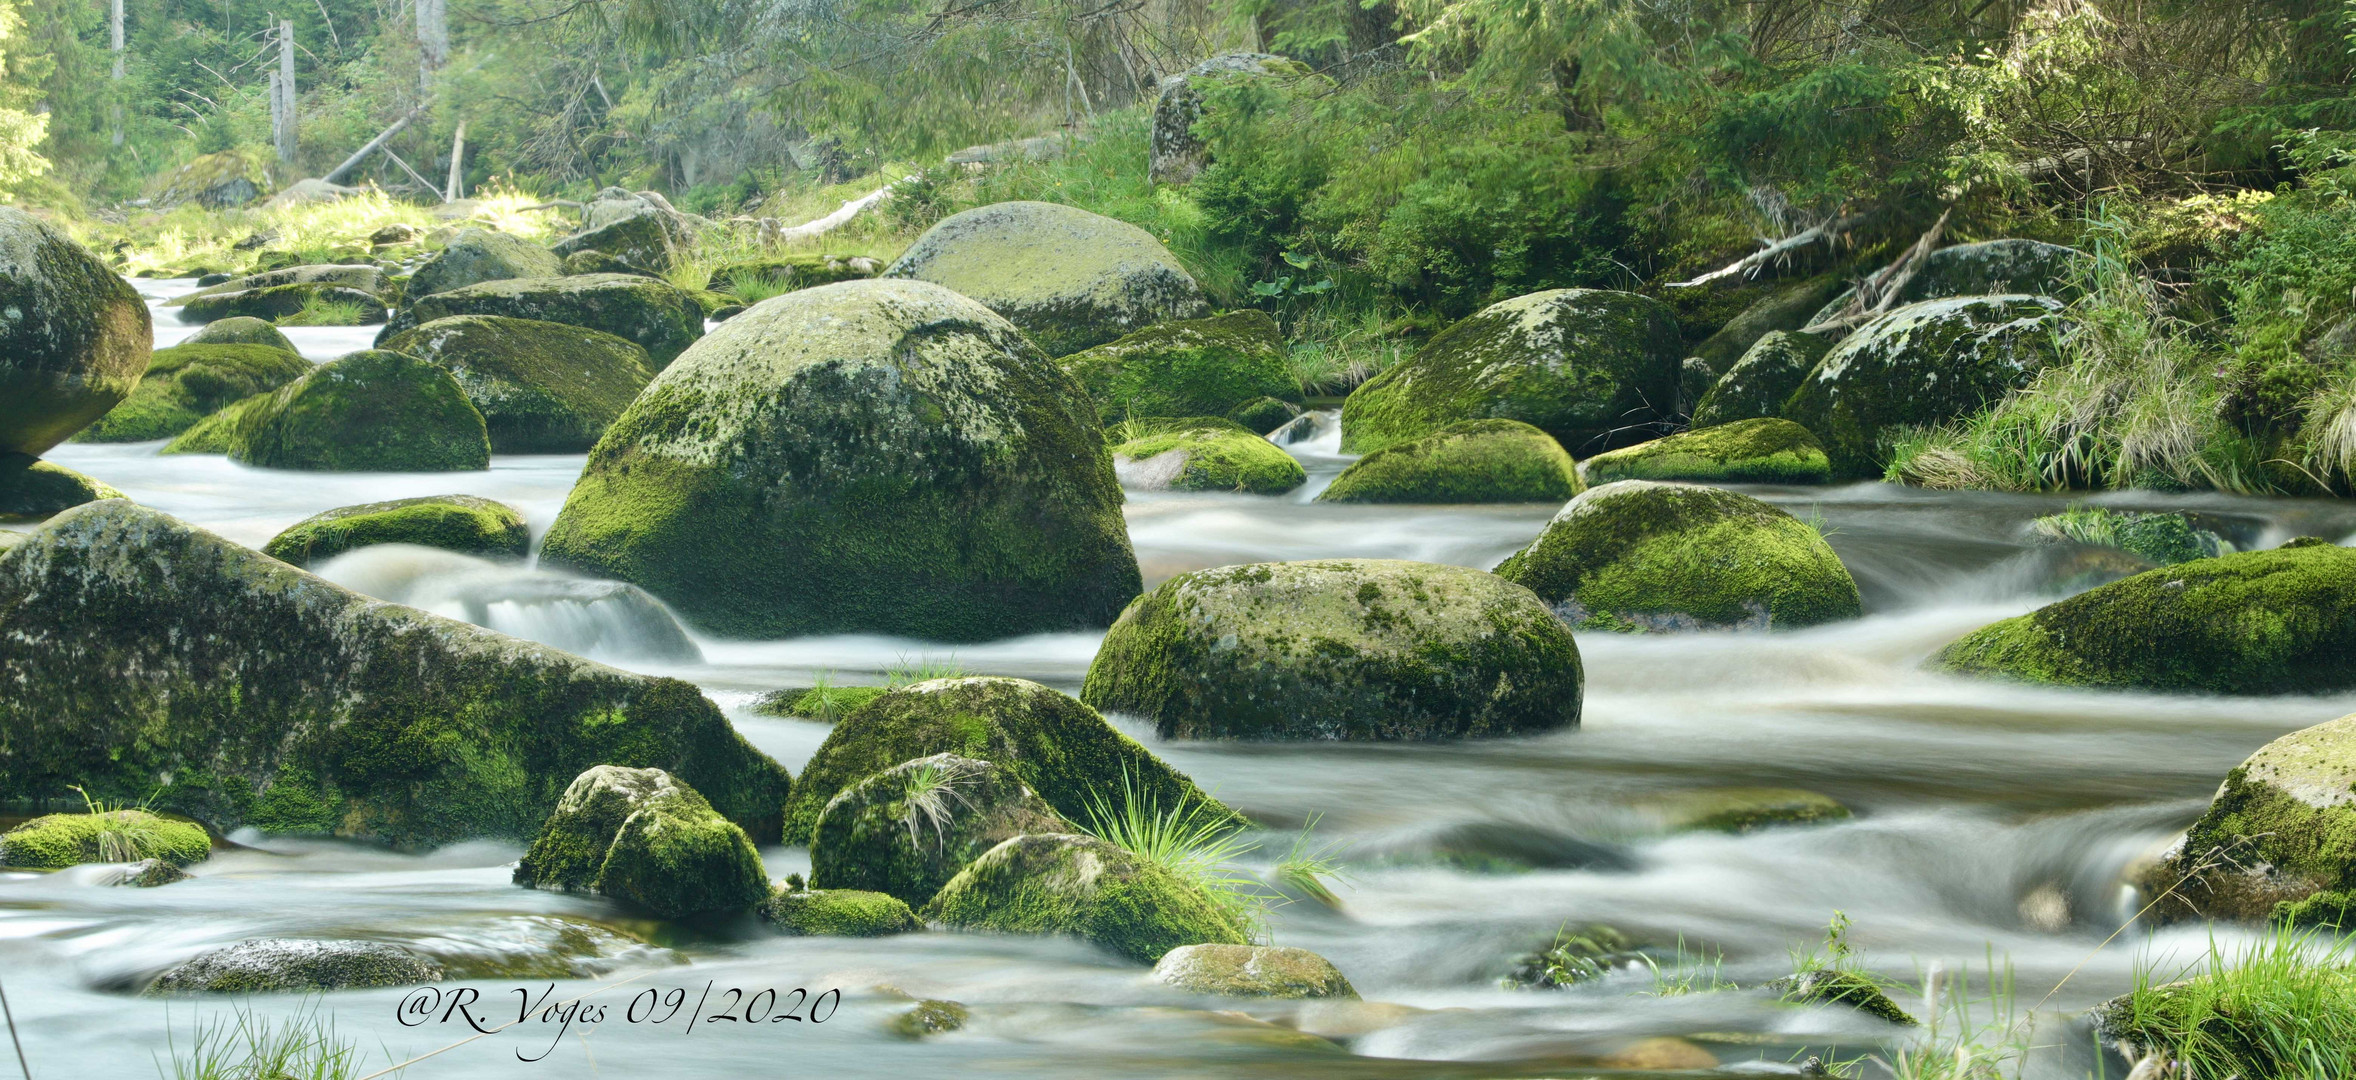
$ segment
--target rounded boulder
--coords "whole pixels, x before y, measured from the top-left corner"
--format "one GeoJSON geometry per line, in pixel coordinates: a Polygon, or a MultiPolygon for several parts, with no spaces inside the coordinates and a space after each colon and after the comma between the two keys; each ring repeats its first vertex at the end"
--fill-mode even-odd
{"type": "Polygon", "coordinates": [[[1561,503],[1585,489],[1572,457],[1547,432],[1516,420],[1491,419],[1454,423],[1431,435],[1379,449],[1348,466],[1316,499],[1323,502],[1460,504],[1469,503],[1532,502],[1561,503]]]}
{"type": "Polygon", "coordinates": [[[387,543],[413,544],[474,555],[521,560],[528,552],[528,527],[521,513],[503,503],[468,495],[444,495],[395,500],[337,508],[308,517],[276,535],[263,549],[263,553],[296,566],[310,566],[356,548],[387,543]]]}
{"type": "Polygon", "coordinates": [[[645,349],[654,369],[663,368],[703,335],[704,311],[692,296],[662,280],[629,274],[587,274],[561,277],[492,280],[459,287],[415,299],[386,325],[379,342],[435,320],[462,315],[489,315],[567,324],[614,334],[645,349]]]}
{"type": "Polygon", "coordinates": [[[990,762],[944,753],[908,761],[868,777],[832,798],[818,820],[811,842],[811,882],[818,890],[853,889],[887,894],[920,906],[976,857],[1017,834],[1071,832],[1071,826],[1013,772],[990,762]]]}
{"type": "Polygon", "coordinates": [[[1206,317],[1211,312],[1200,285],[1159,241],[1137,226],[1062,204],[1014,200],[952,214],[927,230],[882,275],[936,283],[977,301],[1012,322],[1051,356],[1063,356],[1114,340],[1155,323],[1206,317]]]}
{"type": "Polygon", "coordinates": [[[648,352],[631,341],[595,329],[537,320],[471,315],[439,319],[387,339],[383,348],[416,356],[448,369],[484,418],[493,453],[585,453],[654,376],[648,352]]]}
{"type": "Polygon", "coordinates": [[[1306,483],[1306,473],[1299,461],[1263,437],[1233,421],[1216,417],[1196,417],[1174,420],[1134,420],[1115,427],[1116,436],[1125,439],[1112,448],[1115,470],[1124,487],[1134,490],[1216,491],[1279,495],[1306,483]]]}
{"type": "Polygon", "coordinates": [[[1136,962],[1153,964],[1178,947],[1202,943],[1248,945],[1247,930],[1235,913],[1217,902],[1198,886],[1145,859],[1094,836],[1075,834],[1032,834],[1012,838],[987,851],[941,889],[920,914],[954,929],[1076,936],[1136,962]]]}
{"type": "Polygon", "coordinates": [[[1824,449],[1812,433],[1794,422],[1772,418],[1756,418],[1713,427],[1698,428],[1595,456],[1583,464],[1586,481],[1599,484],[1628,479],[1686,481],[1707,483],[1820,484],[1830,480],[1830,465],[1824,449]]]}
{"type": "Polygon", "coordinates": [[[426,361],[400,353],[366,349],[319,366],[281,389],[240,401],[182,433],[163,452],[224,452],[233,460],[264,467],[320,471],[436,471],[487,469],[491,449],[483,419],[448,372],[426,361]]]}
{"type": "Polygon", "coordinates": [[[311,372],[313,365],[292,351],[258,344],[185,344],[153,352],[145,377],[129,397],[74,438],[80,442],[128,442],[170,438],[239,400],[283,386],[311,372]]]}
{"type": "Polygon", "coordinates": [[[82,430],[131,394],[145,372],[152,347],[152,324],[144,302],[131,286],[57,228],[12,207],[0,206],[0,309],[10,316],[0,320],[0,452],[37,456],[82,430]]]}
{"type": "Polygon", "coordinates": [[[268,346],[289,353],[300,352],[277,326],[266,320],[247,316],[234,316],[208,323],[180,342],[180,345],[255,345],[268,346]]]}
{"type": "Polygon", "coordinates": [[[406,294],[411,300],[489,281],[556,277],[562,274],[561,257],[536,243],[495,230],[472,226],[461,229],[436,256],[419,266],[406,285],[406,294]]]}
{"type": "Polygon", "coordinates": [[[2181,845],[2146,875],[2147,895],[2175,890],[2161,904],[2161,916],[2256,920],[2292,914],[2302,905],[2344,907],[2356,898],[2356,714],[2285,735],[2264,746],[2228,774],[2207,811],[2190,829],[2181,845]]]}
{"type": "Polygon", "coordinates": [[[1129,418],[1223,416],[1265,398],[1298,399],[1300,390],[1284,366],[1284,342],[1275,321],[1264,312],[1249,309],[1213,318],[1160,323],[1058,361],[1091,394],[1106,425],[1129,418]]]}
{"type": "Polygon", "coordinates": [[[1748,419],[1778,416],[1785,403],[1836,341],[1832,336],[1773,330],[1759,338],[1700,399],[1691,416],[1694,427],[1707,427],[1748,419]]]}
{"type": "Polygon", "coordinates": [[[750,909],[771,894],[760,858],[747,833],[714,810],[701,794],[662,769],[599,765],[584,772],[570,784],[513,874],[517,884],[543,888],[600,893],[668,918],[707,911],[750,909]]]}

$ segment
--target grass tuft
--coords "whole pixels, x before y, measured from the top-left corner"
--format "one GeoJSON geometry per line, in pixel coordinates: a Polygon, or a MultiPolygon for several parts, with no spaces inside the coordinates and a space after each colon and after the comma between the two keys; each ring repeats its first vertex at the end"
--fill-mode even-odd
{"type": "Polygon", "coordinates": [[[2135,990],[2109,1008],[2106,1024],[2112,1034],[2149,1057],[2152,1078],[2269,1078],[2273,1080],[2343,1080],[2356,1074],[2356,939],[2280,927],[2271,935],[2232,952],[2212,940],[2205,956],[2167,982],[2156,981],[2150,969],[2139,966],[2135,990]]]}
{"type": "Polygon", "coordinates": [[[1090,792],[1087,805],[1088,821],[1079,826],[1086,832],[1123,849],[1200,889],[1250,937],[1257,939],[1263,931],[1270,900],[1257,879],[1236,866],[1236,860],[1258,848],[1223,816],[1197,801],[1185,801],[1164,810],[1154,792],[1140,788],[1124,768],[1120,802],[1109,802],[1099,790],[1090,792]]]}
{"type": "Polygon", "coordinates": [[[174,1080],[351,1080],[364,1064],[356,1044],[338,1037],[332,1015],[322,1013],[315,1001],[290,1016],[275,1021],[246,1005],[233,1005],[231,1016],[197,1022],[189,1045],[183,1050],[174,1029],[167,1025],[169,1069],[159,1060],[159,1074],[174,1080]]]}

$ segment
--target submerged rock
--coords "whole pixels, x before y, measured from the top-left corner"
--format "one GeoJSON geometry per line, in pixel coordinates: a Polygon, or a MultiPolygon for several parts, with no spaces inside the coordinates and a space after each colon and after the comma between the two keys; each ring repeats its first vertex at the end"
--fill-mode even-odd
{"type": "Polygon", "coordinates": [[[2269,743],[2228,773],[2208,810],[2192,827],[2181,844],[2139,881],[2146,895],[2158,901],[2152,913],[2161,920],[2190,918],[2258,920],[2273,916],[2287,923],[2338,923],[2356,886],[2356,714],[2288,734],[2269,743]]]}
{"type": "Polygon", "coordinates": [[[570,783],[512,876],[517,885],[598,893],[670,919],[707,911],[742,910],[761,902],[770,893],[759,854],[744,831],[714,810],[700,793],[659,768],[636,769],[601,764],[584,771],[570,783]]]}
{"type": "Polygon", "coordinates": [[[1063,356],[1116,339],[1159,322],[1207,317],[1210,309],[1198,284],[1160,242],[1137,226],[1061,204],[1015,200],[952,214],[927,230],[883,273],[886,278],[910,278],[940,285],[972,299],[1012,322],[1051,356],[1063,356]]]}
{"type": "Polygon", "coordinates": [[[1666,304],[1633,293],[1561,288],[1499,302],[1443,331],[1415,355],[1370,378],[1350,394],[1342,409],[1342,450],[1362,454],[1428,435],[1456,422],[1486,418],[1518,420],[1543,429],[1575,456],[1607,449],[1626,432],[1669,417],[1678,399],[1680,348],[1676,319],[1666,304]]]}
{"type": "Polygon", "coordinates": [[[162,974],[146,990],[151,995],[190,993],[249,993],[317,991],[404,986],[441,981],[446,976],[441,964],[405,948],[382,942],[339,940],[254,939],[201,955],[162,974]]]}
{"type": "Polygon", "coordinates": [[[253,345],[266,346],[291,354],[300,352],[277,326],[263,319],[239,316],[216,320],[206,324],[181,342],[180,347],[192,345],[253,345]]]}
{"type": "Polygon", "coordinates": [[[1250,309],[1211,318],[1159,323],[1058,361],[1091,394],[1107,427],[1125,419],[1220,416],[1263,398],[1298,399],[1300,390],[1285,368],[1283,338],[1274,320],[1262,311],[1250,309]]]}
{"type": "Polygon", "coordinates": [[[454,288],[416,299],[388,323],[378,342],[439,319],[465,315],[499,316],[579,326],[619,336],[646,350],[652,367],[659,371],[703,335],[704,310],[690,295],[663,281],[627,274],[590,274],[560,277],[495,280],[454,288]]]}
{"type": "Polygon", "coordinates": [[[1797,973],[1768,983],[1766,989],[1780,993],[1785,1001],[1813,1005],[1842,1005],[1898,1025],[1917,1026],[1919,1022],[1894,1003],[1873,979],[1860,973],[1826,968],[1797,973]]]}
{"type": "MultiPolygon", "coordinates": [[[[309,373],[314,366],[289,349],[253,344],[185,344],[153,352],[144,379],[128,398],[74,438],[81,442],[129,442],[173,437],[238,400],[281,387],[309,373]]],[[[252,319],[275,334],[277,329],[252,319]]]]}
{"type": "Polygon", "coordinates": [[[474,555],[521,559],[528,553],[529,531],[521,513],[501,503],[465,494],[411,498],[337,508],[308,517],[276,535],[262,550],[266,554],[299,567],[313,565],[350,550],[376,544],[396,543],[413,544],[474,555]]]}
{"type": "Polygon", "coordinates": [[[1310,74],[1308,65],[1282,56],[1256,52],[1228,52],[1200,61],[1184,72],[1161,79],[1152,118],[1148,172],[1151,183],[1184,185],[1191,182],[1210,162],[1209,147],[1192,129],[1205,113],[1204,90],[1218,82],[1232,79],[1267,78],[1290,84],[1310,74]]]}
{"type": "Polygon", "coordinates": [[[430,322],[385,340],[383,348],[416,356],[448,369],[485,421],[493,453],[585,453],[653,378],[650,357],[639,345],[603,331],[558,323],[493,316],[455,316],[430,322]]]}
{"type": "Polygon", "coordinates": [[[1943,650],[1932,664],[1947,671],[2067,685],[2240,694],[2322,693],[2356,687],[2356,655],[2346,645],[2356,637],[2356,552],[2317,541],[2268,551],[2233,554],[2150,570],[1974,631],[1943,650]]]}
{"type": "Polygon", "coordinates": [[[393,351],[363,350],[316,367],[280,389],[248,398],[221,410],[192,427],[164,448],[163,453],[224,452],[233,460],[262,467],[322,471],[436,471],[487,469],[491,450],[484,420],[449,373],[426,361],[393,351]]]}
{"type": "Polygon", "coordinates": [[[1713,427],[1701,427],[1595,456],[1584,463],[1585,479],[1595,485],[1628,479],[1715,483],[1820,484],[1830,480],[1830,462],[1816,437],[1805,428],[1784,419],[1759,418],[1713,427]]]}
{"type": "Polygon", "coordinates": [[[1299,461],[1263,437],[1234,422],[1216,417],[1196,417],[1172,420],[1131,420],[1114,427],[1115,437],[1124,439],[1111,448],[1115,470],[1123,486],[1133,490],[1218,491],[1273,495],[1285,493],[1306,483],[1306,473],[1299,461]]]}
{"type": "Polygon", "coordinates": [[[863,890],[887,894],[920,906],[976,857],[1005,840],[1027,833],[1070,832],[1072,826],[1010,770],[985,761],[943,753],[904,762],[864,779],[831,798],[818,819],[811,840],[811,882],[815,888],[863,890]]]}
{"type": "Polygon", "coordinates": [[[894,1017],[889,1026],[893,1033],[904,1038],[915,1039],[962,1029],[970,1019],[970,1010],[962,1004],[954,1001],[928,999],[918,1001],[913,1009],[894,1017]]]}
{"type": "Polygon", "coordinates": [[[1862,604],[1855,581],[1816,529],[1757,499],[1714,488],[1625,480],[1590,489],[1567,504],[1534,542],[1499,565],[1497,575],[1533,590],[1570,626],[1621,631],[1799,628],[1859,616],[1862,604]]]}
{"type": "Polygon", "coordinates": [[[1386,446],[1349,465],[1316,499],[1325,502],[1462,504],[1467,503],[1530,502],[1560,503],[1585,489],[1576,465],[1555,439],[1536,427],[1514,420],[1491,419],[1454,423],[1429,436],[1386,446]]]}
{"type": "Polygon", "coordinates": [[[907,902],[886,893],[837,887],[806,890],[776,889],[755,909],[762,920],[788,935],[804,936],[881,937],[923,929],[907,902]]]}
{"type": "Polygon", "coordinates": [[[0,759],[0,798],[38,802],[79,783],[100,799],[145,799],[225,831],[248,825],[271,831],[328,833],[425,846],[474,837],[530,839],[575,775],[598,763],[665,768],[705,793],[720,811],[760,836],[775,836],[775,813],[789,786],[785,771],[740,738],[717,708],[686,682],[638,676],[459,622],[360,595],[157,512],[118,499],[67,511],[0,557],[0,670],[11,672],[10,692],[0,696],[0,739],[15,749],[0,759]]]}
{"type": "Polygon", "coordinates": [[[0,305],[19,313],[0,322],[0,454],[40,455],[92,423],[132,393],[146,369],[153,340],[148,309],[132,287],[58,229],[13,207],[0,206],[0,305]]]}
{"type": "Polygon", "coordinates": [[[1309,950],[1287,947],[1226,944],[1195,944],[1172,949],[1157,962],[1152,976],[1159,982],[1187,992],[1233,996],[1293,999],[1356,999],[1359,995],[1339,970],[1327,959],[1309,950]]]}
{"type": "Polygon", "coordinates": [[[1081,700],[1100,709],[1127,712],[1153,720],[1163,738],[1415,740],[1524,734],[1577,726],[1584,679],[1573,637],[1529,591],[1477,570],[1394,560],[1321,560],[1224,567],[1180,575],[1132,603],[1107,635],[1087,675],[1081,700]]]}
{"type": "Polygon", "coordinates": [[[93,501],[125,498],[123,493],[109,485],[54,463],[15,453],[0,453],[0,520],[19,520],[43,518],[93,501]]]}
{"type": "Polygon", "coordinates": [[[972,301],[925,282],[877,280],[818,287],[766,301],[720,327],[647,387],[603,436],[542,547],[547,562],[642,585],[709,631],[754,639],[849,631],[958,641],[1106,625],[1139,586],[1139,572],[1120,510],[1121,496],[1092,406],[1079,388],[1004,321],[972,301]]]}
{"type": "Polygon", "coordinates": [[[1503,980],[1504,988],[1557,989],[1603,978],[1615,971],[1647,967],[1650,961],[1624,933],[1610,926],[1595,924],[1575,929],[1568,927],[1559,930],[1549,946],[1519,959],[1512,973],[1503,980]]]}
{"type": "Polygon", "coordinates": [[[1092,799],[1117,800],[1129,789],[1167,813],[1198,803],[1207,822],[1242,825],[1245,821],[1082,703],[1037,683],[997,676],[935,679],[898,688],[856,709],[837,724],[811,759],[785,805],[785,843],[807,843],[824,809],[837,794],[866,778],[904,762],[945,752],[986,761],[1007,769],[1069,820],[1088,821],[1092,799]]]}
{"type": "Polygon", "coordinates": [[[1093,836],[1073,834],[1035,834],[1012,838],[986,852],[942,888],[923,910],[922,917],[955,929],[1076,936],[1131,960],[1151,964],[1180,946],[1207,943],[1249,945],[1246,926],[1200,888],[1155,864],[1093,836]]]}
{"type": "Polygon", "coordinates": [[[1641,864],[1626,846],[1585,839],[1567,832],[1526,823],[1499,821],[1473,821],[1417,826],[1399,835],[1352,848],[1354,854],[1373,860],[1410,865],[1438,864],[1480,874],[1517,874],[1540,870],[1583,870],[1601,873],[1630,872],[1641,864]]]}
{"type": "Polygon", "coordinates": [[[143,810],[122,809],[88,813],[62,813],[36,817],[0,835],[0,866],[46,869],[58,869],[84,863],[134,862],[154,858],[179,867],[202,861],[211,855],[211,841],[201,826],[185,821],[170,820],[143,810]]]}
{"type": "Polygon", "coordinates": [[[149,888],[190,880],[191,876],[174,864],[161,858],[149,858],[126,866],[121,876],[110,883],[115,886],[149,888]]]}
{"type": "Polygon", "coordinates": [[[471,226],[461,229],[438,254],[417,268],[406,286],[406,296],[412,300],[488,281],[561,276],[560,257],[539,244],[495,230],[471,226]]]}

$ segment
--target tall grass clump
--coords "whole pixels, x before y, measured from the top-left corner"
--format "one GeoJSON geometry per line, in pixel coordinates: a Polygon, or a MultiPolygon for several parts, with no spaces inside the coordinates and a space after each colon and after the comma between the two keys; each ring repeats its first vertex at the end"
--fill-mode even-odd
{"type": "Polygon", "coordinates": [[[171,847],[171,838],[165,830],[165,822],[149,814],[147,804],[138,806],[92,798],[82,786],[69,785],[85,802],[86,812],[93,823],[99,826],[95,835],[100,861],[112,863],[139,862],[162,854],[171,847]]]}
{"type": "Polygon", "coordinates": [[[364,1065],[356,1044],[338,1037],[331,1014],[326,1016],[314,1003],[291,1015],[274,1021],[246,1005],[233,1005],[231,1015],[197,1022],[188,1046],[182,1047],[175,1030],[167,1026],[169,1063],[158,1061],[159,1073],[171,1080],[351,1080],[364,1065]]]}
{"type": "Polygon", "coordinates": [[[2017,1080],[2031,1049],[2031,1025],[2018,1013],[2015,977],[2009,962],[2000,965],[1991,954],[1977,992],[1969,968],[1950,973],[1935,966],[1924,982],[1922,1028],[1914,1039],[1873,1060],[1899,1080],[2017,1080]]]}
{"type": "Polygon", "coordinates": [[[1165,809],[1154,792],[1141,789],[1124,769],[1119,801],[1110,800],[1100,791],[1091,791],[1086,808],[1088,821],[1079,825],[1085,832],[1125,850],[1201,890],[1248,937],[1256,939],[1263,933],[1269,900],[1258,879],[1239,867],[1236,861],[1258,848],[1220,815],[1196,800],[1183,800],[1165,809]]]}
{"type": "Polygon", "coordinates": [[[2146,1077],[2182,1080],[2257,1080],[2343,1080],[2356,1075],[2356,939],[2280,927],[2272,935],[2232,951],[2212,941],[2205,956],[2167,981],[2156,980],[2151,969],[2139,965],[2134,991],[2102,1009],[2102,1026],[2133,1055],[2148,1058],[2146,1077]]]}

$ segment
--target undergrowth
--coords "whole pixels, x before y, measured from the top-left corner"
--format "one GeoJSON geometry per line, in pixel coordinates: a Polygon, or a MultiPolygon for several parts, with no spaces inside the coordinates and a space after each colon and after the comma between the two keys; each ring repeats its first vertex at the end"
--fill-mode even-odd
{"type": "Polygon", "coordinates": [[[338,1036],[333,1018],[312,1001],[291,1015],[274,1020],[248,1005],[233,1003],[229,1017],[216,1016],[196,1023],[186,1046],[181,1046],[177,1031],[167,1023],[168,1061],[158,1060],[159,1074],[172,1080],[352,1080],[365,1064],[356,1043],[338,1036]]]}
{"type": "Polygon", "coordinates": [[[2115,1034],[2152,1056],[2150,1077],[2203,1080],[2236,1076],[2251,1080],[2343,1080],[2356,1075],[2356,940],[2309,930],[2282,928],[2236,951],[2212,941],[2204,956],[2163,981],[2139,964],[2135,988],[2118,1007],[2109,1025],[2115,1034]]]}

